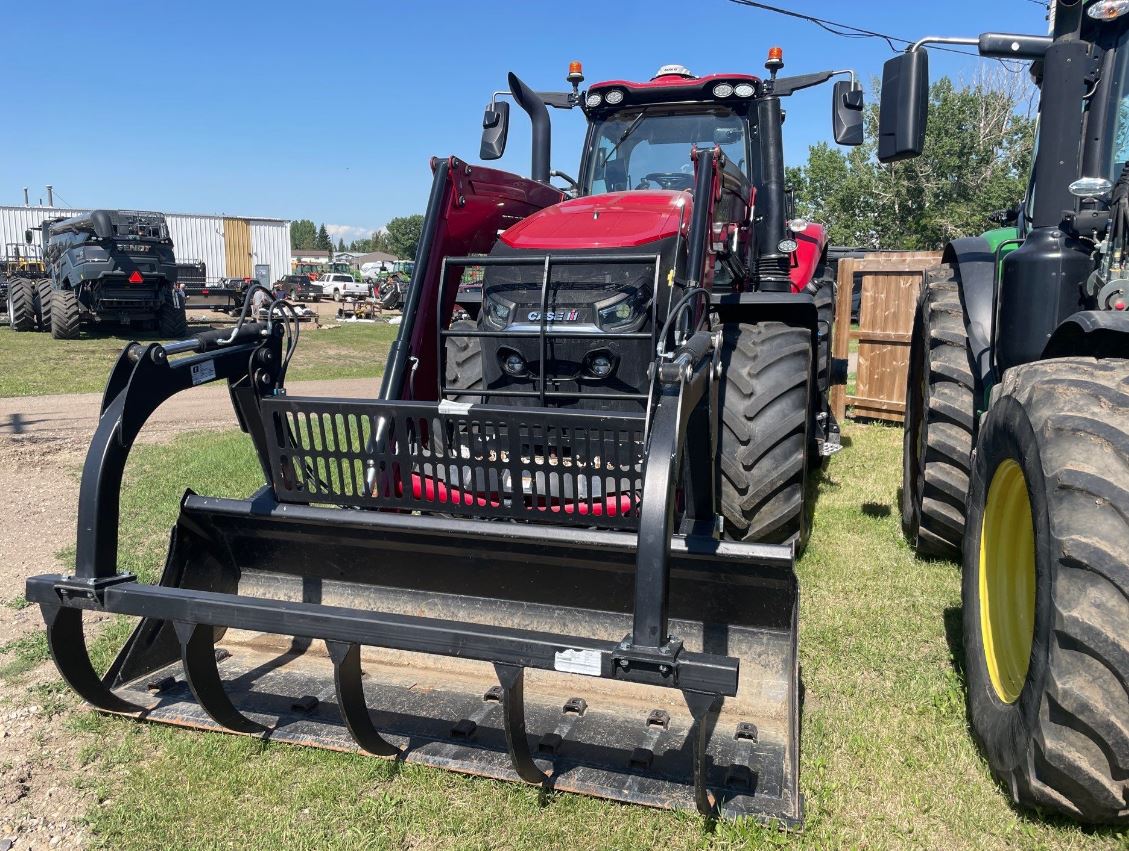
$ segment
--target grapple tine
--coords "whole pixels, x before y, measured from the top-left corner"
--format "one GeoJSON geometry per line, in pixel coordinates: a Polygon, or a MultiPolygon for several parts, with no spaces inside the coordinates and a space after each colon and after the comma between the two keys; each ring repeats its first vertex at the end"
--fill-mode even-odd
{"type": "Polygon", "coordinates": [[[56,666],[70,687],[89,703],[99,709],[112,712],[125,713],[143,712],[147,708],[119,698],[104,684],[94,669],[89,657],[82,628],[82,610],[44,603],[40,608],[46,625],[49,649],[56,666]]]}
{"type": "Polygon", "coordinates": [[[694,726],[690,733],[692,753],[694,793],[696,808],[704,816],[713,818],[717,815],[716,802],[711,795],[707,787],[707,747],[720,711],[722,699],[720,695],[684,691],[683,694],[690,712],[694,720],[694,726]]]}
{"type": "Polygon", "coordinates": [[[246,717],[235,708],[225,690],[218,671],[214,645],[215,628],[210,625],[174,621],[174,628],[180,643],[182,663],[185,677],[193,694],[200,705],[215,722],[233,731],[252,734],[266,732],[266,727],[246,717]]]}
{"type": "Polygon", "coordinates": [[[507,746],[514,769],[521,779],[528,783],[541,785],[547,782],[548,778],[537,766],[532,757],[527,736],[524,703],[524,668],[520,666],[496,663],[494,667],[502,688],[502,701],[503,723],[507,746]]]}
{"type": "Polygon", "coordinates": [[[338,705],[346,726],[359,746],[367,752],[381,756],[401,756],[401,750],[386,740],[373,725],[364,695],[360,659],[360,646],[355,643],[327,640],[326,645],[334,666],[335,687],[338,705]]]}

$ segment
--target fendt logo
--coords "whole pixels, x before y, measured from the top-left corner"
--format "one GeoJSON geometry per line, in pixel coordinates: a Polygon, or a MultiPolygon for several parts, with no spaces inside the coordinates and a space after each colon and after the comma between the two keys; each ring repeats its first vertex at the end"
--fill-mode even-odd
{"type": "MultiPolygon", "coordinates": [[[[575,309],[565,311],[549,311],[545,313],[545,322],[570,322],[577,321],[579,317],[579,311],[575,309]]],[[[528,314],[528,321],[536,322],[541,320],[541,311],[530,311],[528,314]]]]}
{"type": "Polygon", "coordinates": [[[149,245],[136,243],[117,243],[116,246],[118,250],[132,252],[147,252],[151,249],[149,245]]]}

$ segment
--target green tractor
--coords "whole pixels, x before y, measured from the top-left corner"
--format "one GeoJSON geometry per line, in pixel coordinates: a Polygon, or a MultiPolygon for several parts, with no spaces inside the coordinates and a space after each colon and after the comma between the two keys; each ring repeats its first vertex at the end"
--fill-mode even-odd
{"type": "Polygon", "coordinates": [[[905,424],[902,520],[907,537],[920,556],[962,558],[963,636],[970,726],[994,774],[1016,804],[1090,823],[1129,824],[1129,315],[1129,2],[1123,0],[1061,0],[1052,6],[1051,36],[988,34],[969,39],[924,38],[884,68],[878,158],[887,163],[921,154],[928,107],[927,43],[973,44],[983,56],[1029,60],[1040,91],[1040,128],[1030,185],[1013,226],[951,242],[923,285],[912,337],[905,424]]]}

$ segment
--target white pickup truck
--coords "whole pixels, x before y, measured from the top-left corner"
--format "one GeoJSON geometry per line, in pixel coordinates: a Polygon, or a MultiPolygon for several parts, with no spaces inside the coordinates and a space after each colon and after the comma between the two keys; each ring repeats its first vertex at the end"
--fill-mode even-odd
{"type": "Polygon", "coordinates": [[[370,285],[364,282],[355,280],[351,275],[344,273],[326,273],[319,276],[315,284],[321,287],[323,295],[331,298],[335,301],[341,301],[345,296],[364,297],[370,295],[370,285]]]}

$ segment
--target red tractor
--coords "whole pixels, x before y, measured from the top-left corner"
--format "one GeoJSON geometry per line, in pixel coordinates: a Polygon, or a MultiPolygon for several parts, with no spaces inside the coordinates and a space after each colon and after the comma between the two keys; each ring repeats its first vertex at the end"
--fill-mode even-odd
{"type": "MultiPolygon", "coordinates": [[[[808,475],[839,443],[827,406],[827,387],[844,376],[829,357],[834,285],[824,277],[825,230],[793,217],[781,154],[782,98],[845,71],[778,78],[783,62],[773,50],[767,80],[744,74],[695,75],[668,65],[648,82],[602,82],[581,93],[579,63],[570,68],[571,93],[538,94],[510,74],[510,93],[534,124],[531,179],[450,158],[432,160],[433,185],[404,314],[377,400],[289,397],[283,383],[298,331],[287,302],[274,301],[266,318],[170,344],[126,347],[108,383],[103,414],[82,476],[75,575],[32,577],[26,597],[42,606],[54,660],[71,686],[96,707],[154,720],[371,753],[654,806],[695,808],[708,814],[800,821],[796,553],[806,540],[811,504],[808,475]],[[159,584],[147,583],[116,568],[120,477],[132,442],[152,410],[171,394],[214,379],[227,379],[239,419],[258,449],[264,485],[244,501],[186,494],[159,584]],[[589,122],[580,175],[567,191],[551,186],[548,105],[581,109],[589,122]],[[83,608],[140,616],[140,624],[105,677],[96,676],[81,640],[83,608]]],[[[853,78],[834,85],[836,140],[861,142],[862,96],[853,78]]],[[[501,157],[508,129],[508,103],[496,98],[485,115],[482,157],[501,157]]]]}

